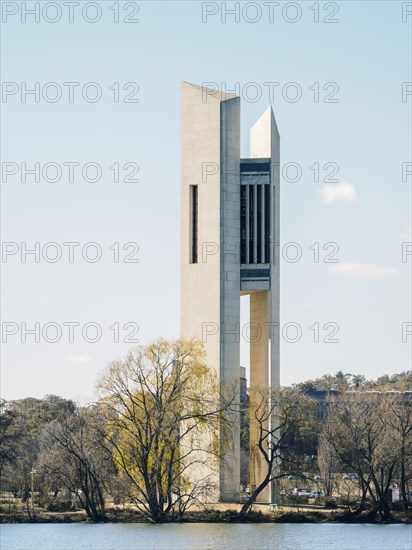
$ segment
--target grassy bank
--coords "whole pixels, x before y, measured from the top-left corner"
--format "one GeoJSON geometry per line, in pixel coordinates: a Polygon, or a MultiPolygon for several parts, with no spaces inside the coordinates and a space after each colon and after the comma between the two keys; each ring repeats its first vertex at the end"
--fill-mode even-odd
{"type": "MultiPolygon", "coordinates": [[[[278,507],[274,512],[270,506],[264,507],[260,505],[259,509],[253,509],[243,522],[250,523],[382,523],[376,519],[372,520],[367,512],[355,517],[342,509],[330,511],[325,509],[305,510],[278,507]]],[[[51,512],[38,507],[32,512],[21,507],[7,510],[4,506],[0,508],[0,523],[69,523],[88,522],[86,515],[82,510],[63,512],[51,512]]],[[[190,511],[186,513],[183,520],[175,520],[187,523],[240,523],[239,512],[236,508],[223,508],[221,504],[214,508],[190,511]]],[[[132,508],[108,508],[104,522],[113,523],[144,523],[148,521],[142,513],[132,508]]],[[[407,520],[399,513],[394,513],[390,523],[412,523],[411,519],[407,520]]]]}

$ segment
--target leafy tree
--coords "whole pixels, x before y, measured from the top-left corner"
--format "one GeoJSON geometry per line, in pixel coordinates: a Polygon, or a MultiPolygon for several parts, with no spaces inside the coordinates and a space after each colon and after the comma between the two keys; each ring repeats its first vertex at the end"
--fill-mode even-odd
{"type": "Polygon", "coordinates": [[[342,392],[348,390],[374,389],[383,391],[387,390],[412,391],[412,371],[406,371],[389,376],[387,374],[380,377],[376,380],[367,380],[364,375],[346,373],[339,371],[334,375],[327,374],[312,380],[308,380],[293,386],[306,393],[315,390],[325,391],[336,390],[342,392]]]}
{"type": "Polygon", "coordinates": [[[207,367],[204,361],[205,355],[202,344],[193,340],[170,342],[161,339],[146,347],[141,347],[129,354],[125,360],[112,363],[108,371],[100,380],[101,403],[106,415],[106,440],[119,470],[130,480],[132,488],[132,500],[151,521],[162,522],[168,518],[182,515],[188,506],[203,494],[214,490],[214,476],[211,472],[224,452],[222,434],[228,405],[219,394],[218,384],[215,373],[207,367]]]}
{"type": "MultiPolygon", "coordinates": [[[[63,411],[70,413],[74,408],[73,402],[54,395],[48,395],[43,399],[27,398],[9,401],[2,409],[0,415],[1,419],[13,418],[5,433],[8,444],[12,445],[12,461],[7,461],[2,469],[2,486],[17,495],[21,495],[23,502],[27,501],[31,491],[31,471],[35,468],[40,448],[41,435],[45,427],[63,411]]],[[[40,483],[40,490],[43,488],[40,483]]]]}
{"type": "Polygon", "coordinates": [[[19,434],[14,428],[14,424],[16,416],[14,413],[6,408],[5,407],[5,402],[0,413],[0,477],[1,479],[5,465],[13,463],[17,455],[17,446],[19,434]]]}

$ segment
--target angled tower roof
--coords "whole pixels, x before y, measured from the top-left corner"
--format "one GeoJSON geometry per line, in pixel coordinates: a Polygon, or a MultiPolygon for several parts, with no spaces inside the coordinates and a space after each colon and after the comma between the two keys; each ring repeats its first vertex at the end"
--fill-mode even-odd
{"type": "Polygon", "coordinates": [[[270,105],[266,110],[250,129],[250,158],[267,158],[271,157],[275,146],[278,145],[280,137],[276,121],[274,115],[272,107],[270,105]]]}
{"type": "Polygon", "coordinates": [[[181,87],[190,87],[198,90],[208,98],[213,98],[221,102],[239,97],[232,93],[223,92],[215,88],[189,83],[185,81],[181,81],[181,87]]]}

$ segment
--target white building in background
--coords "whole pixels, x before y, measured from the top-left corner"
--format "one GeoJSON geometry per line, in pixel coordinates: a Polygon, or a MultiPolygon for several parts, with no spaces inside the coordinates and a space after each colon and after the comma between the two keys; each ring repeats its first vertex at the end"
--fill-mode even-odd
{"type": "MultiPolygon", "coordinates": [[[[220,92],[184,82],[181,89],[181,337],[195,337],[204,342],[208,364],[217,371],[222,388],[239,382],[240,352],[240,295],[250,294],[250,324],[248,335],[250,342],[250,385],[252,402],[254,386],[279,386],[279,245],[279,166],[279,132],[270,106],[250,129],[250,158],[240,158],[240,98],[232,94],[220,92]]],[[[233,417],[234,445],[220,465],[219,472],[214,474],[219,493],[209,498],[235,502],[239,496],[240,456],[239,415],[233,417]]],[[[264,472],[255,460],[250,461],[250,488],[258,483],[264,472]]],[[[260,502],[273,502],[273,488],[269,487],[260,495],[260,502]]],[[[251,414],[251,448],[256,445],[257,431],[251,414]]]]}

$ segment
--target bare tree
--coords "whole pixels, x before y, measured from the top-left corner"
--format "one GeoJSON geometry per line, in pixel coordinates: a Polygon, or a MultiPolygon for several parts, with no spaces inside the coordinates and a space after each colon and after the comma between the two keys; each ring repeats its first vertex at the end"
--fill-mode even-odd
{"type": "Polygon", "coordinates": [[[259,389],[255,388],[253,392],[254,400],[251,404],[253,408],[253,420],[258,429],[258,436],[256,447],[251,452],[255,460],[259,460],[260,466],[264,472],[260,482],[252,492],[242,507],[239,517],[244,518],[259,496],[270,483],[295,471],[295,455],[292,435],[300,432],[308,416],[308,411],[311,407],[311,400],[295,389],[259,389]]]}
{"type": "Polygon", "coordinates": [[[388,423],[394,434],[394,442],[397,446],[399,459],[399,467],[398,465],[401,496],[405,515],[408,515],[409,509],[409,500],[407,497],[407,484],[412,478],[412,402],[411,393],[396,392],[392,394],[388,394],[386,398],[388,402],[388,423]]]}
{"type": "Polygon", "coordinates": [[[388,502],[390,489],[399,456],[398,450],[394,440],[394,434],[389,422],[390,414],[390,404],[385,395],[378,392],[367,393],[363,392],[355,392],[351,394],[347,393],[337,398],[330,398],[328,417],[323,427],[322,436],[333,448],[340,461],[350,469],[358,474],[361,494],[360,504],[355,513],[360,513],[364,508],[368,494],[373,502],[373,513],[378,513],[382,519],[390,519],[390,510],[388,502]]]}
{"type": "Polygon", "coordinates": [[[45,474],[47,481],[56,487],[63,487],[76,496],[80,504],[90,519],[96,522],[103,520],[105,515],[104,483],[113,466],[110,454],[105,447],[98,427],[103,420],[98,408],[91,406],[79,408],[71,414],[64,413],[57,419],[51,423],[45,432],[43,450],[39,458],[38,465],[39,471],[45,474]]]}
{"type": "Polygon", "coordinates": [[[326,496],[330,496],[333,494],[333,490],[336,485],[335,479],[335,475],[339,461],[332,445],[324,438],[320,437],[319,439],[317,455],[317,459],[321,480],[321,485],[326,496]]]}
{"type": "Polygon", "coordinates": [[[208,368],[204,361],[205,355],[202,344],[193,340],[171,342],[160,339],[151,345],[139,348],[128,355],[125,360],[112,363],[99,384],[102,406],[106,414],[105,437],[118,468],[130,480],[132,488],[132,501],[152,521],[160,522],[172,517],[182,515],[189,505],[203,494],[214,490],[214,477],[211,473],[224,452],[223,439],[225,415],[230,403],[223,400],[214,371],[208,368]]]}

